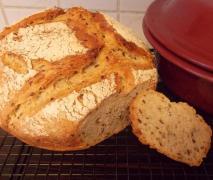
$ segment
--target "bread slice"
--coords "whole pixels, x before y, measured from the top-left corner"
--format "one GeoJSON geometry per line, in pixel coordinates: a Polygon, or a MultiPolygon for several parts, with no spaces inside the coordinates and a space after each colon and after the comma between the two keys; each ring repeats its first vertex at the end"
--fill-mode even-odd
{"type": "Polygon", "coordinates": [[[201,164],[202,160],[207,154],[211,144],[211,140],[212,132],[211,128],[208,126],[200,115],[196,114],[196,111],[192,107],[185,103],[181,102],[178,103],[172,102],[164,95],[158,92],[151,90],[141,92],[131,103],[130,110],[130,116],[133,132],[139,139],[141,143],[148,145],[152,148],[174,160],[182,162],[187,164],[191,166],[198,166],[201,164]]]}
{"type": "Polygon", "coordinates": [[[153,57],[141,41],[136,41],[137,38],[122,27],[117,22],[116,26],[100,12],[91,12],[82,8],[75,7],[67,10],[56,8],[35,14],[9,27],[0,33],[0,127],[28,144],[46,149],[63,151],[84,149],[94,145],[102,141],[108,137],[122,130],[129,125],[128,114],[127,110],[130,102],[135,95],[140,91],[146,89],[155,89],[157,81],[157,72],[153,62],[153,57]],[[128,36],[127,40],[124,36],[128,36]]]}

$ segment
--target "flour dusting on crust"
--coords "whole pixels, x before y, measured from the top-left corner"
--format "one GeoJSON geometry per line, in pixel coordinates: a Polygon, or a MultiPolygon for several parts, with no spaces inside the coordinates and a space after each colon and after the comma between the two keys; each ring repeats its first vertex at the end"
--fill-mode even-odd
{"type": "Polygon", "coordinates": [[[84,88],[78,92],[75,91],[70,94],[67,96],[61,99],[59,99],[49,104],[34,116],[40,116],[46,118],[56,118],[62,114],[66,117],[63,118],[73,121],[80,120],[83,118],[93,109],[105,99],[116,92],[115,76],[112,74],[109,79],[105,79],[99,82],[85,88],[84,88]]]}
{"type": "Polygon", "coordinates": [[[11,33],[4,38],[0,42],[0,54],[8,51],[17,54],[21,54],[27,59],[33,59],[44,58],[45,60],[52,61],[58,60],[65,57],[69,55],[81,54],[87,51],[87,49],[81,45],[80,41],[76,37],[74,33],[65,23],[59,22],[51,22],[53,23],[40,24],[32,26],[29,26],[25,28],[21,28],[16,32],[11,33]]]}
{"type": "Polygon", "coordinates": [[[0,92],[0,111],[12,97],[15,92],[20,90],[24,85],[29,78],[33,77],[36,73],[36,71],[34,70],[29,70],[27,74],[20,74],[18,73],[6,66],[3,66],[2,62],[0,60],[0,69],[2,69],[2,74],[1,81],[3,81],[3,83],[1,83],[0,92]]]}

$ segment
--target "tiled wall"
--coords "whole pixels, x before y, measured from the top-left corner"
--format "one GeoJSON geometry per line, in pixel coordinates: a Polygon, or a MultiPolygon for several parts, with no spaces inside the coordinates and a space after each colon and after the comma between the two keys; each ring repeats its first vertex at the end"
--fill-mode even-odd
{"type": "Polygon", "coordinates": [[[0,0],[0,27],[1,29],[5,26],[10,24],[28,15],[32,14],[45,8],[56,6],[66,8],[74,6],[81,6],[93,10],[99,10],[103,11],[107,13],[128,26],[134,29],[140,37],[144,38],[141,26],[142,19],[146,10],[149,5],[153,0],[0,0]]]}

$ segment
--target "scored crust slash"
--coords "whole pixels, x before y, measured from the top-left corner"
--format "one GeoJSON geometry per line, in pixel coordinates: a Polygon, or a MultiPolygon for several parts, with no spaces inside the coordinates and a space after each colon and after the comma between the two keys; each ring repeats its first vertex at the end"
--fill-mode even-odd
{"type": "Polygon", "coordinates": [[[119,132],[129,124],[128,117],[128,105],[134,96],[143,89],[155,89],[157,81],[157,73],[154,65],[152,56],[143,43],[135,37],[129,29],[123,26],[111,18],[99,12],[91,12],[82,8],[73,8],[65,10],[58,8],[54,8],[31,16],[5,29],[0,35],[0,54],[1,58],[0,65],[0,126],[5,130],[28,144],[46,149],[63,151],[70,150],[84,149],[94,145],[102,141],[112,135],[119,132]]]}

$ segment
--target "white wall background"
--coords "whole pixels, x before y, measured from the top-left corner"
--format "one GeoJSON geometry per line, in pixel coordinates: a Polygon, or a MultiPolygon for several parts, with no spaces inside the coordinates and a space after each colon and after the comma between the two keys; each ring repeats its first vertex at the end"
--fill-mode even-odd
{"type": "Polygon", "coordinates": [[[58,6],[64,8],[68,8],[74,6],[81,6],[93,10],[98,10],[107,13],[129,27],[133,28],[133,29],[138,35],[144,39],[144,36],[142,30],[142,19],[146,10],[149,5],[153,0],[0,0],[0,30],[6,26],[11,24],[24,17],[32,14],[45,8],[53,7],[54,6],[58,6]]]}

